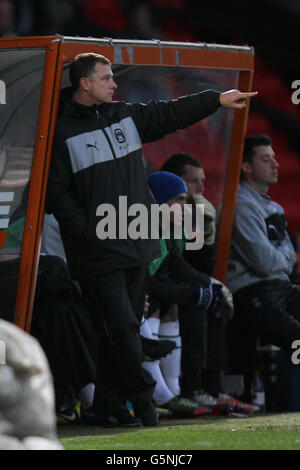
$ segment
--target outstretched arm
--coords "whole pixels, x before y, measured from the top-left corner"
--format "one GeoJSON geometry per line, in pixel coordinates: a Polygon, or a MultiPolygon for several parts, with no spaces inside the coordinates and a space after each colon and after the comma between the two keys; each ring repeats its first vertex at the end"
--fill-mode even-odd
{"type": "Polygon", "coordinates": [[[207,90],[202,92],[192,94],[169,101],[153,101],[146,104],[137,103],[135,104],[126,103],[127,108],[135,123],[143,143],[146,143],[157,140],[178,129],[184,129],[193,124],[209,116],[222,106],[237,109],[244,108],[248,99],[257,94],[256,92],[250,93],[243,93],[237,90],[232,90],[222,93],[217,92],[213,90],[207,90]]]}
{"type": "Polygon", "coordinates": [[[222,106],[237,109],[241,109],[246,107],[247,101],[250,98],[257,95],[258,92],[251,92],[245,93],[241,92],[238,90],[229,90],[229,91],[221,93],[220,96],[220,102],[222,106]]]}

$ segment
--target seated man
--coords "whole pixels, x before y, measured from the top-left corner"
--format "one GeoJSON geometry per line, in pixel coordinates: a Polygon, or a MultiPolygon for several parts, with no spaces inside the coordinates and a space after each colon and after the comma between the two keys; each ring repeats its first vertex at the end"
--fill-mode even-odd
{"type": "MultiPolygon", "coordinates": [[[[41,255],[39,265],[36,288],[36,292],[31,329],[31,335],[37,339],[42,347],[47,357],[53,378],[57,413],[64,422],[74,421],[78,418],[75,409],[77,392],[86,397],[89,393],[85,390],[86,386],[93,383],[95,379],[95,369],[94,358],[96,354],[96,340],[85,307],[75,286],[69,275],[66,264],[61,258],[55,256],[41,255]],[[70,396],[69,389],[76,392],[70,396]],[[89,341],[85,341],[88,336],[89,341]]],[[[1,298],[6,300],[1,307],[0,318],[13,323],[20,261],[20,257],[16,258],[0,262],[0,288],[1,298]]],[[[92,395],[89,402],[93,399],[92,395]]]]}
{"type": "MultiPolygon", "coordinates": [[[[197,378],[199,371],[206,363],[206,332],[207,316],[220,314],[224,298],[222,293],[223,285],[217,281],[193,268],[189,263],[185,261],[179,248],[178,240],[172,234],[174,227],[174,219],[171,211],[170,215],[171,225],[171,237],[161,238],[162,256],[150,264],[149,294],[150,302],[150,315],[159,309],[161,314],[169,313],[169,307],[174,304],[187,307],[184,311],[179,311],[180,334],[182,341],[181,380],[181,390],[178,383],[180,366],[176,384],[176,376],[170,380],[166,378],[166,382],[175,395],[182,393],[185,398],[191,399],[196,386],[197,378]]],[[[148,183],[156,199],[159,204],[167,203],[167,205],[177,204],[183,207],[187,199],[187,188],[182,178],[169,172],[155,172],[148,179],[148,183]]],[[[174,316],[168,320],[172,329],[172,339],[176,340],[179,334],[176,320],[174,316]]],[[[167,359],[171,360],[172,355],[179,354],[180,350],[180,343],[177,348],[167,359]]],[[[163,336],[169,336],[165,326],[163,336]]]]}
{"type": "Polygon", "coordinates": [[[161,171],[167,171],[175,174],[181,177],[185,182],[188,193],[188,202],[194,206],[197,204],[204,204],[204,246],[199,250],[185,251],[184,255],[190,264],[197,269],[210,275],[213,273],[215,258],[215,244],[216,222],[216,211],[213,205],[204,197],[206,176],[203,166],[199,160],[191,154],[183,152],[179,152],[172,155],[165,161],[161,168],[161,171]]]}
{"type": "MultiPolygon", "coordinates": [[[[181,243],[185,260],[196,269],[211,276],[214,270],[216,247],[215,237],[216,231],[216,211],[213,205],[204,197],[206,176],[203,166],[199,160],[189,153],[180,152],[172,155],[165,161],[161,169],[163,171],[168,171],[179,176],[185,181],[188,193],[187,202],[191,204],[194,212],[196,204],[204,204],[204,243],[202,249],[189,251],[184,249],[184,239],[181,243]]],[[[249,412],[254,411],[254,407],[224,393],[222,378],[223,371],[226,365],[226,322],[220,321],[213,316],[209,316],[207,320],[207,333],[202,329],[202,333],[207,335],[206,366],[198,376],[197,385],[192,398],[201,405],[213,407],[214,411],[218,413],[224,409],[224,400],[228,403],[231,409],[240,412],[249,412]]],[[[192,362],[195,353],[193,343],[190,343],[188,361],[192,362]]],[[[186,320],[191,316],[191,321],[199,321],[198,316],[194,320],[192,314],[183,314],[186,320]]],[[[226,289],[226,295],[232,303],[231,293],[226,289]]],[[[185,376],[185,385],[189,387],[189,377],[185,376]]],[[[182,305],[180,310],[185,311],[191,308],[182,305]]],[[[193,383],[193,374],[191,374],[191,383],[193,383]]]]}
{"type": "Polygon", "coordinates": [[[286,229],[286,222],[283,208],[268,196],[269,187],[278,181],[278,164],[272,146],[271,137],[264,135],[254,135],[246,138],[242,165],[241,182],[238,194],[227,279],[227,284],[233,293],[235,312],[232,322],[230,343],[232,356],[230,365],[245,372],[245,398],[250,397],[250,375],[255,366],[255,351],[257,337],[266,344],[273,344],[283,349],[288,355],[292,354],[292,342],[300,337],[300,288],[289,281],[296,259],[296,254],[286,229]]]}

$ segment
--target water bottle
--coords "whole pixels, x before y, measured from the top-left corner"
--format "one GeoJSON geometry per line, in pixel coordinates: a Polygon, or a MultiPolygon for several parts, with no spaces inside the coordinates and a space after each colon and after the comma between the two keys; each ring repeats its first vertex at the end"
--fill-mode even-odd
{"type": "Polygon", "coordinates": [[[253,378],[251,384],[251,398],[252,404],[258,407],[260,412],[264,412],[265,410],[265,393],[264,386],[260,373],[260,371],[254,371],[253,376],[253,378]]]}

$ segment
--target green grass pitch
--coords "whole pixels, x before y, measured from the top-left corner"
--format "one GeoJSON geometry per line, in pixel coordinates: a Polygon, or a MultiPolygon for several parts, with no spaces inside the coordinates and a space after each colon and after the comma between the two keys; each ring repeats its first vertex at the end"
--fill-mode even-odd
{"type": "Polygon", "coordinates": [[[191,420],[169,421],[162,421],[156,428],[102,428],[95,426],[66,426],[58,428],[58,436],[65,450],[112,450],[116,451],[131,450],[238,450],[300,450],[300,413],[281,413],[275,414],[255,415],[244,418],[199,418],[191,420]]]}

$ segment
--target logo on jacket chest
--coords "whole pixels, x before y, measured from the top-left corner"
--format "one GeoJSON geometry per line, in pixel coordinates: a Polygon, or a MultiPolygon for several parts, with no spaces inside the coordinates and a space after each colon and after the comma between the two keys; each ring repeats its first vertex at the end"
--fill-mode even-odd
{"type": "Polygon", "coordinates": [[[96,140],[94,144],[87,143],[87,145],[86,143],[87,148],[94,148],[98,151],[100,151],[100,150],[97,145],[98,144],[96,140]]]}
{"type": "Polygon", "coordinates": [[[125,142],[125,137],[121,129],[119,128],[115,129],[114,128],[114,133],[116,138],[118,142],[119,143],[121,144],[125,142]]]}

